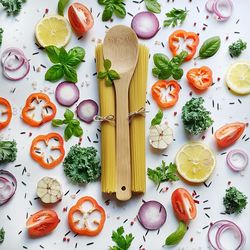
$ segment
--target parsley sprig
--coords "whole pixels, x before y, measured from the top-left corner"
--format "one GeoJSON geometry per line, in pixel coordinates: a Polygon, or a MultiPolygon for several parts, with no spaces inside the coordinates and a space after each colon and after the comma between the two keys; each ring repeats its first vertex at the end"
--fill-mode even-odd
{"type": "Polygon", "coordinates": [[[188,11],[187,9],[183,10],[184,9],[179,9],[173,8],[170,12],[166,13],[167,18],[168,19],[164,20],[164,27],[168,27],[170,26],[174,27],[178,25],[180,25],[185,21],[188,11]]]}
{"type": "Polygon", "coordinates": [[[105,83],[107,86],[111,86],[112,85],[114,80],[116,80],[120,79],[120,77],[118,73],[114,70],[111,69],[111,67],[112,65],[110,60],[106,59],[104,61],[104,67],[105,71],[98,72],[97,78],[100,79],[105,79],[105,83]]]}
{"type": "Polygon", "coordinates": [[[247,47],[247,43],[243,41],[241,40],[243,39],[239,39],[233,43],[229,46],[229,53],[231,57],[239,57],[241,55],[242,51],[246,49],[247,47]]]}

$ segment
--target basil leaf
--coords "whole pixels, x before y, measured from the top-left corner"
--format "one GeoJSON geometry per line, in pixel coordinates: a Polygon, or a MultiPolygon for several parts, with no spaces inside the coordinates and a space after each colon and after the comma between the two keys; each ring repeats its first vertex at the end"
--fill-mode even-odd
{"type": "Polygon", "coordinates": [[[71,137],[72,137],[73,133],[72,129],[69,124],[68,126],[67,124],[67,126],[64,131],[64,137],[67,142],[71,137]]]}
{"type": "Polygon", "coordinates": [[[45,75],[45,79],[46,81],[55,82],[61,79],[64,75],[64,73],[63,66],[59,64],[55,64],[57,65],[54,65],[50,68],[48,70],[45,75]]]}
{"type": "Polygon", "coordinates": [[[180,220],[179,225],[176,231],[168,236],[165,241],[165,245],[169,246],[170,245],[175,245],[179,243],[183,238],[186,233],[187,229],[187,227],[185,223],[181,221],[180,220]]]}
{"type": "Polygon", "coordinates": [[[97,78],[100,79],[105,79],[108,74],[106,71],[104,72],[98,72],[97,78]]]}
{"type": "Polygon", "coordinates": [[[161,11],[161,6],[158,2],[157,0],[144,0],[144,1],[146,5],[147,10],[151,12],[159,14],[161,11]]]}
{"type": "Polygon", "coordinates": [[[65,79],[71,82],[76,83],[78,80],[76,70],[72,67],[67,65],[63,65],[64,72],[65,76],[65,79]]]}
{"type": "Polygon", "coordinates": [[[108,75],[111,80],[115,80],[120,79],[120,77],[118,73],[114,70],[110,70],[108,73],[108,75]]]}
{"type": "Polygon", "coordinates": [[[67,4],[68,6],[69,0],[59,0],[58,3],[58,14],[62,16],[64,16],[64,10],[66,6],[67,4]]]}
{"type": "Polygon", "coordinates": [[[62,46],[60,49],[59,56],[59,60],[61,64],[67,64],[67,61],[69,57],[67,52],[62,46]]]}
{"type": "Polygon", "coordinates": [[[80,64],[84,58],[85,56],[85,50],[83,48],[79,47],[75,47],[71,49],[70,49],[68,53],[68,56],[67,65],[72,66],[76,66],[80,64]]]}
{"type": "Polygon", "coordinates": [[[173,68],[172,75],[175,80],[178,80],[182,78],[184,72],[182,71],[184,70],[178,67],[175,68],[173,68]]]}
{"type": "Polygon", "coordinates": [[[55,64],[60,62],[59,57],[60,49],[55,46],[52,45],[50,46],[45,47],[45,50],[49,58],[52,63],[56,63],[55,64]]]}
{"type": "Polygon", "coordinates": [[[83,134],[83,130],[80,126],[76,126],[73,130],[73,135],[77,137],[81,137],[83,134]]]}
{"type": "Polygon", "coordinates": [[[79,126],[80,125],[80,121],[76,119],[74,119],[70,121],[71,124],[75,126],[79,126]]]}
{"type": "Polygon", "coordinates": [[[199,51],[199,57],[203,59],[206,58],[208,58],[216,54],[220,47],[221,41],[220,37],[219,36],[215,36],[208,39],[204,42],[199,51]]]}
{"type": "Polygon", "coordinates": [[[98,0],[98,2],[100,5],[104,5],[109,1],[107,0],[98,0]]]}
{"type": "Polygon", "coordinates": [[[104,62],[104,67],[108,72],[110,70],[111,66],[111,61],[109,59],[105,59],[104,62]]]}
{"type": "Polygon", "coordinates": [[[155,66],[160,69],[162,69],[166,67],[167,64],[168,66],[169,58],[167,56],[161,53],[158,53],[154,54],[153,58],[155,66]]]}
{"type": "Polygon", "coordinates": [[[58,127],[64,124],[63,120],[58,119],[54,119],[52,120],[52,124],[54,127],[58,127]]]}
{"type": "Polygon", "coordinates": [[[114,5],[114,11],[115,15],[121,18],[124,18],[126,15],[126,10],[123,4],[116,4],[118,5],[114,5]]]}
{"type": "Polygon", "coordinates": [[[159,74],[160,74],[161,70],[158,68],[153,68],[152,71],[153,77],[154,75],[157,79],[159,74]]]}
{"type": "Polygon", "coordinates": [[[102,21],[107,21],[111,19],[112,15],[113,15],[114,9],[113,5],[106,5],[102,15],[102,21]]]}
{"type": "Polygon", "coordinates": [[[69,121],[70,121],[74,118],[74,114],[70,109],[66,109],[65,113],[64,114],[64,118],[69,121]]]}
{"type": "Polygon", "coordinates": [[[163,113],[162,110],[159,110],[158,112],[152,120],[151,122],[151,126],[159,125],[161,122],[163,117],[163,113]]]}
{"type": "Polygon", "coordinates": [[[113,81],[108,77],[107,77],[105,82],[106,86],[112,86],[113,85],[113,81]]]}

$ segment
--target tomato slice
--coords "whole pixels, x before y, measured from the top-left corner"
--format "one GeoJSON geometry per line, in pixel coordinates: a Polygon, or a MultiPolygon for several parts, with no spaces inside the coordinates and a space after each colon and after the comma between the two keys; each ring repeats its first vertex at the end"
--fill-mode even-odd
{"type": "Polygon", "coordinates": [[[74,3],[69,7],[68,12],[68,17],[71,25],[75,33],[80,36],[85,34],[86,32],[92,28],[94,24],[94,20],[92,15],[88,8],[84,5],[80,3],[74,3]]]}
{"type": "Polygon", "coordinates": [[[60,220],[58,217],[56,212],[52,210],[46,209],[42,210],[41,210],[34,214],[30,216],[26,223],[26,227],[27,227],[29,235],[33,237],[40,237],[48,234],[54,230],[57,226],[59,224],[60,220]]]}
{"type": "Polygon", "coordinates": [[[182,188],[177,188],[172,194],[171,200],[172,202],[172,206],[174,210],[174,212],[177,218],[182,221],[186,222],[195,218],[197,213],[195,202],[190,194],[186,189],[182,188]]]}
{"type": "Polygon", "coordinates": [[[244,131],[246,124],[244,123],[238,122],[233,123],[227,124],[218,129],[215,133],[215,136],[218,146],[223,148],[231,145],[237,141],[240,137],[244,131]]]}

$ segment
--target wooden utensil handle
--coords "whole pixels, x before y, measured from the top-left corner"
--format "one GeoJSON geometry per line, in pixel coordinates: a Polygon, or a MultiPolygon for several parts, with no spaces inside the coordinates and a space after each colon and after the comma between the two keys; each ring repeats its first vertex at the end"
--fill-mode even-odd
{"type": "MultiPolygon", "coordinates": [[[[129,128],[128,105],[128,86],[127,89],[125,88],[117,88],[116,91],[116,155],[117,177],[117,182],[116,195],[117,199],[122,200],[127,200],[131,198],[131,175],[130,152],[129,128]]],[[[116,84],[123,84],[120,80],[120,82],[116,84]]]]}

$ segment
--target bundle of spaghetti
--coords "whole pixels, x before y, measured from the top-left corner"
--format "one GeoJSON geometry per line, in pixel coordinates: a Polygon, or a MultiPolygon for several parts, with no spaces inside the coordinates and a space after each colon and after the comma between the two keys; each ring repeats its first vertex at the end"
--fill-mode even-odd
{"type": "MultiPolygon", "coordinates": [[[[107,193],[112,193],[116,191],[116,153],[115,124],[109,121],[105,121],[101,123],[101,166],[102,164],[101,178],[102,192],[107,193]]],[[[112,115],[115,117],[115,94],[114,87],[105,85],[105,80],[99,80],[99,89],[100,109],[100,113],[101,117],[106,117],[112,115]]],[[[96,48],[96,62],[97,72],[104,71],[103,46],[99,44],[96,48]]]]}
{"type": "Polygon", "coordinates": [[[130,84],[129,95],[129,106],[130,114],[140,111],[142,112],[141,114],[134,115],[131,119],[130,124],[130,140],[131,162],[131,174],[132,172],[131,188],[133,192],[137,192],[144,193],[146,190],[146,171],[145,132],[145,113],[143,114],[143,107],[145,109],[146,96],[147,82],[148,66],[149,56],[149,51],[147,47],[143,45],[139,45],[139,53],[138,62],[132,79],[130,84]]]}

